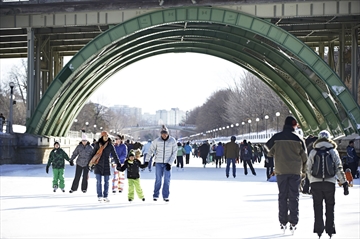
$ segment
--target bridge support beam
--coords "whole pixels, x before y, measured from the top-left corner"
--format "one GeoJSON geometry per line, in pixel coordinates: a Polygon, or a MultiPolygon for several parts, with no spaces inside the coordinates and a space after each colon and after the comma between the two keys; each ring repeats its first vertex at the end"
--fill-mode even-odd
{"type": "Polygon", "coordinates": [[[358,94],[359,79],[358,74],[359,76],[359,70],[357,62],[358,62],[359,56],[358,43],[357,45],[358,39],[358,25],[354,25],[351,31],[352,38],[351,45],[352,43],[351,52],[351,73],[352,87],[351,92],[355,100],[355,101],[359,103],[358,94]]]}
{"type": "Polygon", "coordinates": [[[337,71],[340,78],[344,83],[345,79],[345,63],[344,59],[345,47],[345,28],[344,24],[342,24],[341,33],[339,39],[340,50],[339,53],[339,58],[338,62],[339,66],[339,71],[337,71]]]}
{"type": "Polygon", "coordinates": [[[329,65],[331,69],[335,70],[334,57],[334,44],[333,42],[329,42],[328,49],[328,65],[329,65]]]}
{"type": "Polygon", "coordinates": [[[319,45],[319,55],[323,60],[324,58],[324,42],[320,42],[319,45]]]}
{"type": "Polygon", "coordinates": [[[35,110],[36,105],[34,101],[35,86],[34,81],[34,72],[33,74],[34,66],[34,42],[35,44],[34,35],[34,29],[30,28],[27,28],[27,62],[28,66],[27,73],[27,107],[26,116],[27,120],[31,118],[35,110]]]}

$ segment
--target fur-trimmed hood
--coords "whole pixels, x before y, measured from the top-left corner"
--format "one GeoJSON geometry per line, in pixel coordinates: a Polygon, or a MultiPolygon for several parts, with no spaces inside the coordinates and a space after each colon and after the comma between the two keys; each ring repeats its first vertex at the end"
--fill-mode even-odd
{"type": "Polygon", "coordinates": [[[327,148],[332,148],[336,149],[337,148],[337,144],[333,140],[325,138],[319,138],[321,139],[317,139],[313,144],[313,147],[316,148],[326,147],[327,148]]]}

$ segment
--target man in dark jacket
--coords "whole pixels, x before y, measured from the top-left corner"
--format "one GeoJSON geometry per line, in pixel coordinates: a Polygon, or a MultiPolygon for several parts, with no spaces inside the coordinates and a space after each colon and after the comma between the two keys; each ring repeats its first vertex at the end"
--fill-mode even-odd
{"type": "Polygon", "coordinates": [[[244,170],[244,174],[247,175],[248,173],[247,169],[247,165],[248,165],[252,173],[252,174],[256,176],[256,173],[254,169],[251,161],[253,157],[252,152],[252,148],[249,141],[249,143],[248,143],[244,138],[243,143],[241,146],[240,152],[241,158],[243,162],[244,170]]]}
{"type": "Polygon", "coordinates": [[[226,167],[226,175],[227,179],[229,177],[230,165],[231,164],[232,164],[233,174],[234,179],[236,176],[236,167],[235,162],[237,158],[238,160],[239,154],[239,146],[236,142],[235,144],[236,138],[235,136],[231,136],[231,141],[225,144],[224,151],[225,156],[227,164],[226,167]]]}
{"type": "Polygon", "coordinates": [[[101,201],[109,202],[108,195],[109,183],[109,179],[111,174],[110,169],[110,152],[113,159],[119,169],[121,166],[119,162],[118,156],[112,143],[112,140],[108,137],[108,133],[105,131],[103,131],[99,140],[95,144],[94,146],[93,157],[96,153],[100,147],[105,147],[103,150],[100,158],[94,169],[94,173],[96,177],[97,183],[97,190],[98,200],[101,201]],[[104,177],[104,188],[102,191],[102,177],[104,177]]]}
{"type": "Polygon", "coordinates": [[[275,171],[279,192],[278,200],[279,208],[279,218],[281,229],[285,230],[289,221],[290,225],[290,230],[293,232],[296,228],[299,217],[298,218],[299,211],[298,207],[299,197],[299,187],[302,177],[305,177],[306,170],[307,154],[305,143],[301,136],[295,133],[295,129],[297,126],[297,122],[295,118],[291,116],[287,116],[283,130],[283,131],[276,134],[264,145],[268,148],[268,157],[274,157],[275,167],[275,171]]]}
{"type": "Polygon", "coordinates": [[[210,149],[210,145],[209,145],[208,141],[207,141],[203,143],[198,149],[200,153],[200,157],[202,158],[202,162],[204,169],[206,166],[207,162],[207,158],[209,154],[210,149]]]}
{"type": "Polygon", "coordinates": [[[349,143],[349,144],[347,147],[347,161],[348,165],[351,170],[351,171],[353,178],[357,178],[357,175],[356,177],[359,161],[359,160],[356,153],[354,146],[354,142],[352,139],[349,143]]]}

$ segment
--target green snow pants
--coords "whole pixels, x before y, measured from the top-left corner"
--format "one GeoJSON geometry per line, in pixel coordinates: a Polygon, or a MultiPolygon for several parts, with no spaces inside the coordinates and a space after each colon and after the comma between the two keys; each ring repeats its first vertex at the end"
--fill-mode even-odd
{"type": "Polygon", "coordinates": [[[143,192],[140,185],[140,180],[139,178],[137,179],[128,179],[128,199],[134,200],[134,187],[135,189],[137,194],[140,199],[143,199],[144,197],[143,192]]]}
{"type": "Polygon", "coordinates": [[[53,167],[53,188],[59,188],[63,189],[65,188],[64,177],[64,173],[65,169],[54,169],[53,167]]]}

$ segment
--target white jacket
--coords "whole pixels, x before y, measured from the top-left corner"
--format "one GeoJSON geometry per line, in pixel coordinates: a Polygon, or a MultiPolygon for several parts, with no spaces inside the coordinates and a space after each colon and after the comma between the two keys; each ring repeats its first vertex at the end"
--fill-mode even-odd
{"type": "MultiPolygon", "coordinates": [[[[159,163],[168,163],[171,165],[173,164],[176,158],[178,149],[176,140],[172,137],[168,136],[167,140],[163,140],[162,137],[159,137],[152,142],[149,150],[148,153],[149,156],[154,155],[153,160],[154,162],[159,163]]],[[[146,157],[146,159],[150,159],[150,157],[146,157]]]]}
{"type": "Polygon", "coordinates": [[[333,148],[329,150],[329,151],[335,163],[337,169],[336,174],[334,177],[325,179],[324,178],[324,181],[334,183],[334,184],[337,182],[336,177],[339,179],[342,185],[345,181],[346,183],[345,175],[343,169],[342,163],[341,163],[338,151],[336,149],[337,146],[335,142],[331,140],[324,139],[320,139],[316,141],[315,141],[313,145],[314,145],[314,149],[310,152],[307,162],[307,175],[310,182],[311,183],[318,182],[322,182],[323,180],[323,179],[313,177],[311,174],[311,170],[314,162],[314,158],[316,154],[316,148],[326,147],[327,148],[333,148]]]}

